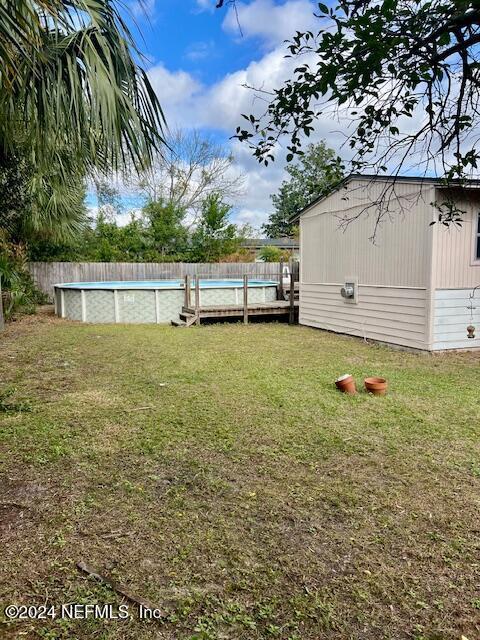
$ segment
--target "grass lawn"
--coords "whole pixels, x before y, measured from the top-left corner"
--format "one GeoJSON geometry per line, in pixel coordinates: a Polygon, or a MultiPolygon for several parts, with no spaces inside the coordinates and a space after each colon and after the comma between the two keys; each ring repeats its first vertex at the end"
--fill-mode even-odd
{"type": "Polygon", "coordinates": [[[118,607],[124,600],[113,590],[80,573],[75,564],[82,560],[164,610],[163,621],[139,621],[137,607],[130,603],[130,621],[78,620],[0,621],[1,638],[124,639],[270,639],[435,640],[480,638],[480,354],[426,356],[403,353],[310,329],[277,324],[215,325],[185,330],[152,326],[88,326],[40,316],[11,325],[0,339],[0,550],[0,602],[21,604],[110,603],[118,607]],[[366,375],[386,375],[392,387],[388,397],[344,396],[335,391],[333,379],[348,371],[360,380],[366,375]]]}

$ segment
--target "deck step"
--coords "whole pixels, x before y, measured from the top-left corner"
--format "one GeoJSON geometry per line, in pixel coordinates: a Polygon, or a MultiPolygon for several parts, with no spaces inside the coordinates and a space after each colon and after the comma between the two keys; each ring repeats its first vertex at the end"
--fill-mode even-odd
{"type": "Polygon", "coordinates": [[[197,314],[183,311],[179,314],[180,319],[184,324],[184,326],[188,327],[194,324],[197,320],[197,314]]]}
{"type": "Polygon", "coordinates": [[[171,325],[177,327],[187,327],[187,325],[185,321],[178,319],[180,320],[171,320],[171,325]]]}

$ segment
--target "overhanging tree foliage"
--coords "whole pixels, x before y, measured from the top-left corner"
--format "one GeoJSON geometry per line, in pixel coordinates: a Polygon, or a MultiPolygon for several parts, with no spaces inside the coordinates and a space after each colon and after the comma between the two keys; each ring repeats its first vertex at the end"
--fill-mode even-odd
{"type": "Polygon", "coordinates": [[[354,123],[347,141],[353,153],[352,169],[399,172],[416,164],[418,170],[444,175],[447,182],[463,179],[477,169],[480,158],[479,138],[480,92],[480,1],[418,0],[345,0],[333,6],[318,3],[319,32],[296,33],[289,45],[289,55],[299,60],[293,76],[272,94],[268,108],[261,117],[247,117],[250,126],[237,128],[237,137],[250,143],[257,159],[266,164],[274,159],[274,148],[282,136],[288,140],[288,160],[301,153],[302,139],[314,132],[315,120],[319,115],[344,116],[354,123]]]}

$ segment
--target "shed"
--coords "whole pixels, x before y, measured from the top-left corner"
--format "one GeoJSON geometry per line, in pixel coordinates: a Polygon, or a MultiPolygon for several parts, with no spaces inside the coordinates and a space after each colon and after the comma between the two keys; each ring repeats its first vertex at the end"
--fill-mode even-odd
{"type": "Polygon", "coordinates": [[[480,181],[470,181],[464,185],[447,189],[441,179],[429,178],[352,175],[341,183],[332,193],[313,202],[299,214],[300,240],[300,291],[299,322],[304,325],[416,349],[431,351],[480,347],[480,288],[472,302],[470,296],[474,287],[480,284],[480,181]],[[449,200],[463,211],[461,226],[430,223],[438,219],[438,206],[449,200]],[[470,323],[477,326],[477,338],[467,338],[467,327],[470,323]],[[383,207],[384,215],[377,227],[379,205],[383,207]]]}

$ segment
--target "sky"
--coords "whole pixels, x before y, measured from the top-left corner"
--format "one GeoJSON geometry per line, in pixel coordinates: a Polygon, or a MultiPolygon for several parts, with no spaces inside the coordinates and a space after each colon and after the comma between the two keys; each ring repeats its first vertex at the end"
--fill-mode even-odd
{"type": "MultiPolygon", "coordinates": [[[[140,49],[145,55],[144,65],[163,108],[169,128],[196,128],[213,137],[234,153],[236,169],[245,175],[244,194],[239,197],[232,214],[233,220],[239,224],[247,223],[258,229],[272,210],[270,194],[275,193],[285,175],[281,149],[276,163],[266,168],[254,159],[247,145],[231,139],[237,125],[242,123],[241,113],[258,112],[266,106],[253,92],[243,87],[245,83],[266,89],[280,86],[298,63],[284,57],[287,53],[285,39],[290,38],[296,31],[316,28],[318,21],[314,16],[315,4],[309,0],[246,0],[237,2],[237,15],[230,4],[219,10],[215,9],[215,0],[130,0],[130,14],[136,25],[133,31],[140,49]]],[[[324,137],[334,147],[339,145],[332,122],[318,122],[317,138],[324,137]]],[[[142,200],[137,194],[124,192],[124,211],[141,206],[142,200]]],[[[87,204],[94,210],[96,202],[94,193],[88,193],[87,204]]]]}

